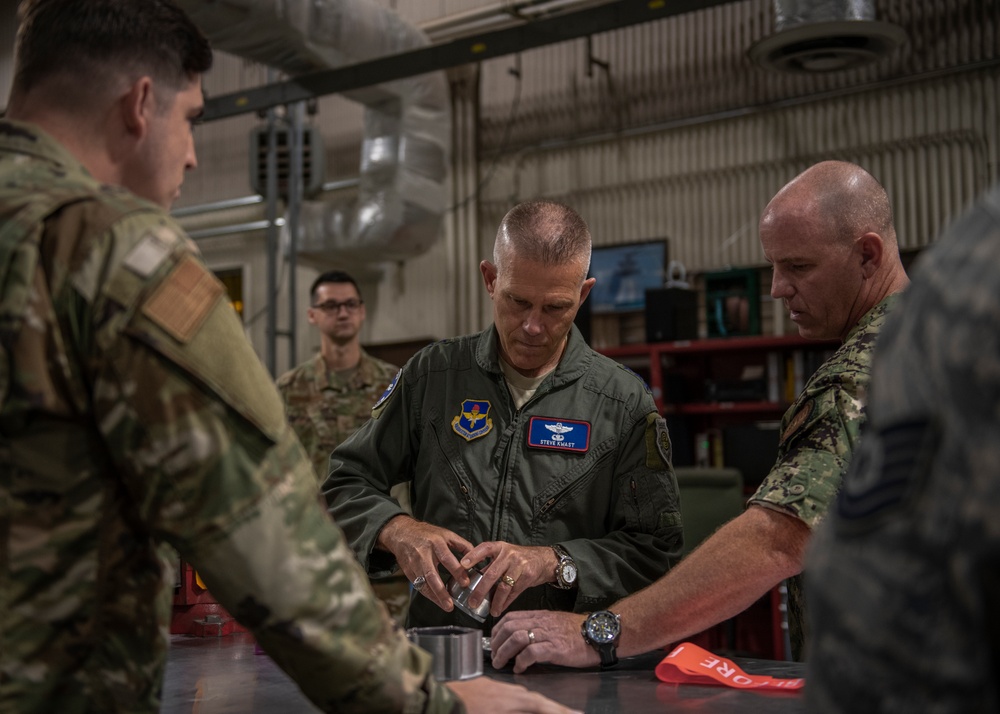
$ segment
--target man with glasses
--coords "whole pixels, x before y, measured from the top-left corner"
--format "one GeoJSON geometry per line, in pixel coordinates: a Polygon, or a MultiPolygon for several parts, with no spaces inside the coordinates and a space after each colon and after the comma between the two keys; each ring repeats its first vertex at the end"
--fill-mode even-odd
{"type": "MultiPolygon", "coordinates": [[[[316,326],[320,335],[320,351],[314,357],[282,375],[277,383],[290,424],[310,456],[320,483],[327,477],[330,452],[370,418],[371,408],[381,394],[385,392],[399,368],[367,354],[360,344],[360,331],[366,317],[366,309],[356,280],[344,271],[329,271],[318,276],[310,289],[311,305],[307,313],[309,323],[316,326]]],[[[386,605],[394,619],[401,623],[405,621],[409,600],[409,582],[403,574],[372,580],[373,589],[386,605]]],[[[392,494],[409,513],[408,484],[402,484],[393,490],[392,494]]]]}
{"type": "Polygon", "coordinates": [[[308,321],[318,329],[320,336],[320,351],[314,357],[282,375],[277,383],[285,405],[288,419],[311,458],[320,482],[327,478],[329,453],[369,418],[371,407],[388,386],[400,368],[366,354],[360,343],[360,331],[366,317],[366,309],[356,281],[342,270],[322,273],[312,284],[308,321]]]}

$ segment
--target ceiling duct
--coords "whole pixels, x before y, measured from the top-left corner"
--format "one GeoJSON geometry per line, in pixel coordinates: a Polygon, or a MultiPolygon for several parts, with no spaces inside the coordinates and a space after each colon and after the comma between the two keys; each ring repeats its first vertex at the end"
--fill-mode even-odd
{"type": "Polygon", "coordinates": [[[807,73],[821,73],[852,69],[878,60],[888,55],[906,40],[906,32],[898,25],[875,20],[874,0],[774,0],[775,18],[775,33],[753,45],[749,51],[750,58],[762,67],[788,72],[807,73]]]}
{"type": "MultiPolygon", "coordinates": [[[[358,194],[355,199],[336,201],[304,201],[300,207],[300,251],[365,261],[403,260],[426,252],[441,236],[451,130],[450,106],[446,74],[435,72],[346,93],[348,97],[365,105],[358,194]]],[[[370,0],[178,0],[216,48],[270,66],[293,76],[357,63],[429,45],[428,37],[392,12],[370,0]]]]}

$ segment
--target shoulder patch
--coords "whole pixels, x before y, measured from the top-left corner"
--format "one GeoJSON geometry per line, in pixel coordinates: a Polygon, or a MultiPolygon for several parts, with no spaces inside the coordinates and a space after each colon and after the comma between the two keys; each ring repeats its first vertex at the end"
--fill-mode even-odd
{"type": "Polygon", "coordinates": [[[664,418],[654,412],[647,415],[646,420],[645,440],[646,448],[646,464],[648,468],[661,469],[667,467],[672,463],[671,445],[668,427],[664,418]]]}
{"type": "Polygon", "coordinates": [[[886,426],[864,437],[837,496],[836,509],[839,519],[835,524],[840,532],[857,532],[866,530],[898,515],[898,511],[921,489],[934,460],[941,440],[939,428],[931,419],[919,417],[886,426]]]}
{"type": "Polygon", "coordinates": [[[128,253],[123,262],[124,266],[140,277],[146,278],[153,274],[171,252],[171,244],[163,240],[154,232],[149,232],[128,253]]]}
{"type": "Polygon", "coordinates": [[[142,313],[149,319],[181,343],[187,343],[194,337],[225,289],[221,282],[204,267],[192,255],[185,255],[142,306],[142,313]]]}
{"type": "Polygon", "coordinates": [[[399,381],[402,371],[403,370],[399,369],[388,386],[372,407],[372,414],[374,418],[377,418],[376,410],[389,398],[394,391],[399,381]]]}
{"type": "Polygon", "coordinates": [[[801,407],[792,418],[781,436],[781,444],[785,443],[806,423],[812,412],[815,406],[814,400],[810,399],[801,407]]]}

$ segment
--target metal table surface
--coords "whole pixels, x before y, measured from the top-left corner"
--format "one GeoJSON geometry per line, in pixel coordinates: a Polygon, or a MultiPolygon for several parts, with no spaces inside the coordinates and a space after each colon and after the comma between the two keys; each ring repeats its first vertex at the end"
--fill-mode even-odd
{"type": "MultiPolygon", "coordinates": [[[[544,665],[534,667],[524,674],[516,675],[510,670],[494,670],[486,658],[483,674],[502,681],[517,683],[589,714],[691,711],[707,714],[718,712],[785,713],[805,711],[801,695],[791,692],[743,691],[724,687],[664,684],[655,678],[654,667],[667,654],[661,651],[623,660],[616,668],[604,671],[571,669],[544,665]]],[[[313,714],[318,711],[301,693],[293,682],[265,655],[255,655],[252,637],[238,634],[220,638],[194,638],[172,635],[165,679],[162,714],[313,714]]],[[[748,673],[787,677],[803,677],[804,667],[801,663],[735,658],[736,663],[748,673]]]]}

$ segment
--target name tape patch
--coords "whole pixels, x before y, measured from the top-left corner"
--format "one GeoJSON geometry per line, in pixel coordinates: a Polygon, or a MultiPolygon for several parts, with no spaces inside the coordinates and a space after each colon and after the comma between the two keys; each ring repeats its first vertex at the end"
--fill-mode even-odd
{"type": "Polygon", "coordinates": [[[529,419],[528,446],[537,448],[579,452],[586,452],[589,447],[591,428],[590,422],[566,419],[558,419],[534,416],[529,419]]]}

